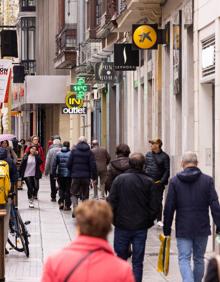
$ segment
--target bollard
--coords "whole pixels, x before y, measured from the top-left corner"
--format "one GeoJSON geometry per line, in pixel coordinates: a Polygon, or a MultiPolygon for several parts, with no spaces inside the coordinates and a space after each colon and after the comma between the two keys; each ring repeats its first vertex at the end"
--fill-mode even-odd
{"type": "Polygon", "coordinates": [[[5,208],[0,208],[0,282],[4,282],[5,280],[5,246],[4,241],[5,243],[4,236],[4,220],[7,213],[5,208]]]}

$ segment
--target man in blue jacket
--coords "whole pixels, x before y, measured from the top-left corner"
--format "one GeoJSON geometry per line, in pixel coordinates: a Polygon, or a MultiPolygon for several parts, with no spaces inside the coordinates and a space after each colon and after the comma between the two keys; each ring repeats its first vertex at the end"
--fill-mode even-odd
{"type": "Polygon", "coordinates": [[[89,146],[85,137],[81,136],[79,139],[78,143],[72,150],[69,157],[68,161],[67,166],[70,171],[72,180],[71,189],[72,200],[73,208],[73,218],[74,216],[74,209],[78,204],[78,197],[80,196],[83,201],[89,198],[89,187],[91,178],[95,182],[97,178],[97,172],[96,163],[94,155],[89,146]]]}
{"type": "Polygon", "coordinates": [[[70,172],[67,167],[67,163],[70,155],[70,142],[66,141],[64,141],[61,150],[56,155],[55,159],[53,163],[52,172],[52,174],[55,178],[57,175],[59,182],[59,197],[60,197],[58,201],[59,207],[61,209],[67,210],[71,210],[70,205],[71,207],[70,191],[71,181],[70,172]]]}
{"type": "Polygon", "coordinates": [[[163,229],[165,237],[171,235],[171,229],[174,213],[176,211],[176,231],[178,255],[180,271],[182,276],[183,282],[201,282],[204,274],[204,256],[209,235],[211,235],[209,213],[209,209],[210,207],[214,222],[217,226],[217,231],[220,230],[220,208],[217,194],[215,189],[213,180],[210,176],[203,174],[198,167],[197,155],[192,152],[187,152],[183,155],[182,162],[183,171],[179,173],[170,181],[169,188],[164,211],[164,227],[163,229]],[[193,257],[194,267],[192,271],[191,267],[191,257],[193,253],[193,257]]]}

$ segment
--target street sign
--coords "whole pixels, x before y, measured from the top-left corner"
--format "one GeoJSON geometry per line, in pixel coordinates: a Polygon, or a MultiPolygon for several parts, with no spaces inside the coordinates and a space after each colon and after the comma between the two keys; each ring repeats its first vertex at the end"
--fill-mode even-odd
{"type": "Polygon", "coordinates": [[[133,25],[132,28],[132,37],[134,46],[140,49],[157,49],[158,41],[158,25],[156,24],[144,24],[140,25],[133,25]]]}
{"type": "Polygon", "coordinates": [[[132,48],[132,44],[114,44],[114,64],[115,70],[130,71],[136,70],[136,67],[139,66],[139,50],[133,50],[132,48]]]}
{"type": "Polygon", "coordinates": [[[83,77],[78,77],[77,79],[77,83],[72,85],[70,85],[70,91],[75,92],[76,94],[76,98],[79,99],[83,100],[85,96],[86,92],[90,91],[90,85],[86,84],[85,78],[83,77]]]}

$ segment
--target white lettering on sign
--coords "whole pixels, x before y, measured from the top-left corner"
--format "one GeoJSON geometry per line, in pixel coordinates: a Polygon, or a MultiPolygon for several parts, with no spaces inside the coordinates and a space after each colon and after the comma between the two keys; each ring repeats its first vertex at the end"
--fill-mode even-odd
{"type": "Polygon", "coordinates": [[[65,114],[87,114],[87,107],[80,107],[82,108],[77,107],[69,108],[66,107],[62,109],[62,113],[65,114]]]}

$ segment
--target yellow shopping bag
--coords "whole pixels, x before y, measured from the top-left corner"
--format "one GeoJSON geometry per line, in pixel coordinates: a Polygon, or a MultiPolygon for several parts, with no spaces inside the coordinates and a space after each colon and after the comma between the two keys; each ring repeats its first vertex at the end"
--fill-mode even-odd
{"type": "Polygon", "coordinates": [[[165,274],[163,275],[168,275],[169,269],[169,261],[170,251],[171,237],[169,236],[164,236],[162,233],[159,237],[161,244],[158,259],[158,266],[157,268],[158,272],[162,272],[165,274]]]}

